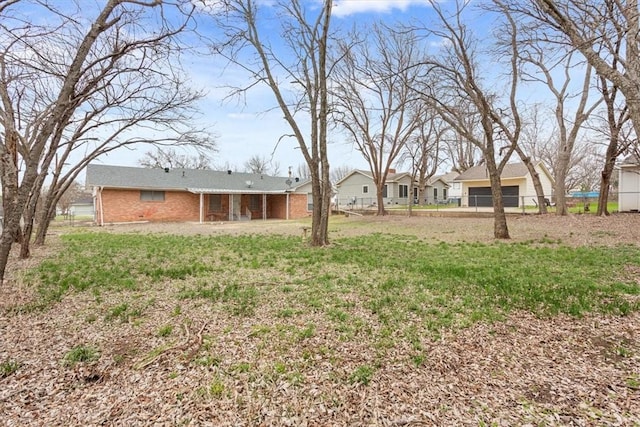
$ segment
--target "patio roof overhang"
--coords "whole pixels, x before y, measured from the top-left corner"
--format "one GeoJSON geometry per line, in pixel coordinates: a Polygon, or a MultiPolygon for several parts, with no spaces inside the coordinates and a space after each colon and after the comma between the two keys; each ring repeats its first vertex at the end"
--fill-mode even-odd
{"type": "Polygon", "coordinates": [[[289,193],[293,190],[262,190],[250,188],[240,189],[230,189],[208,188],[187,188],[186,191],[196,194],[284,194],[289,193]]]}

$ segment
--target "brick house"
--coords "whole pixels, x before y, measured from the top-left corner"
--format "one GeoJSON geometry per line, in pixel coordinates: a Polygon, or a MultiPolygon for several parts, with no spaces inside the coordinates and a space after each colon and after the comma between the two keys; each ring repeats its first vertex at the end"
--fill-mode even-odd
{"type": "Polygon", "coordinates": [[[87,166],[86,186],[92,189],[96,224],[138,221],[197,221],[201,223],[208,221],[226,221],[268,219],[295,219],[310,216],[307,195],[303,188],[306,183],[290,177],[276,177],[258,174],[207,170],[142,168],[91,164],[87,166]]]}

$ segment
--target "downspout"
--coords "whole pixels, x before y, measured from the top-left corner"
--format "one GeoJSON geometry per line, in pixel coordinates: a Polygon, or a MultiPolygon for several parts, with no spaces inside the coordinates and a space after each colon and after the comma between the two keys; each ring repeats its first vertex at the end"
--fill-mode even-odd
{"type": "Polygon", "coordinates": [[[99,208],[99,226],[103,226],[104,224],[104,217],[103,206],[102,193],[103,187],[99,186],[98,189],[98,193],[97,197],[99,208]]]}

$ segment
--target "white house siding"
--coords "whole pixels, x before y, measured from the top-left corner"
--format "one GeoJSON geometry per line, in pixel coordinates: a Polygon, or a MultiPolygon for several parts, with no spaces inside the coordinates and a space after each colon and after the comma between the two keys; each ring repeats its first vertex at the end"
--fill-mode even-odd
{"type": "MultiPolygon", "coordinates": [[[[536,193],[535,188],[531,176],[528,172],[524,188],[520,188],[520,195],[525,197],[525,205],[530,206],[535,204],[532,199],[536,199],[536,193]]],[[[540,165],[536,165],[536,169],[539,175],[541,183],[545,197],[551,200],[553,192],[553,184],[551,179],[549,175],[544,171],[540,165]]]]}
{"type": "Polygon", "coordinates": [[[463,193],[462,188],[462,183],[460,182],[453,181],[448,183],[449,185],[448,194],[448,198],[453,199],[457,199],[461,198],[463,193]]]}
{"type": "Polygon", "coordinates": [[[635,212],[640,211],[640,166],[624,166],[620,168],[618,201],[619,205],[618,208],[620,212],[635,212]]]}
{"type": "MultiPolygon", "coordinates": [[[[377,202],[376,188],[370,176],[357,172],[352,174],[339,183],[338,190],[338,202],[341,207],[352,203],[355,197],[355,206],[360,207],[367,207],[371,206],[377,202]],[[363,189],[364,185],[368,187],[368,192],[364,194],[363,189]]],[[[385,205],[406,205],[412,198],[408,193],[407,197],[399,198],[399,185],[410,185],[410,176],[404,176],[399,181],[387,181],[387,197],[383,199],[385,205]]]]}
{"type": "Polygon", "coordinates": [[[69,210],[70,214],[71,214],[75,216],[93,216],[94,214],[94,208],[92,203],[90,204],[73,204],[71,205],[69,210]]]}
{"type": "Polygon", "coordinates": [[[338,204],[342,206],[346,205],[352,201],[355,196],[356,200],[356,204],[360,206],[362,202],[366,205],[370,204],[376,200],[376,190],[371,179],[371,178],[360,173],[353,173],[339,184],[337,197],[338,199],[338,204]],[[368,193],[363,193],[363,186],[368,186],[368,193]]]}

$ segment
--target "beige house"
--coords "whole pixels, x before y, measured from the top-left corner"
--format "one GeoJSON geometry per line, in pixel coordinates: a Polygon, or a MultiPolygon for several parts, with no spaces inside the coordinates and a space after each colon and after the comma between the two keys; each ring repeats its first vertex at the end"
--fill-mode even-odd
{"type": "MultiPolygon", "coordinates": [[[[519,207],[536,205],[536,194],[531,175],[524,163],[511,163],[505,165],[501,177],[502,190],[505,207],[519,207]]],[[[459,175],[454,181],[461,183],[461,205],[465,207],[477,206],[482,207],[493,207],[489,176],[485,164],[471,168],[459,175]]],[[[535,168],[539,174],[545,197],[551,200],[553,193],[553,178],[547,168],[541,163],[536,163],[535,168]]]]}

